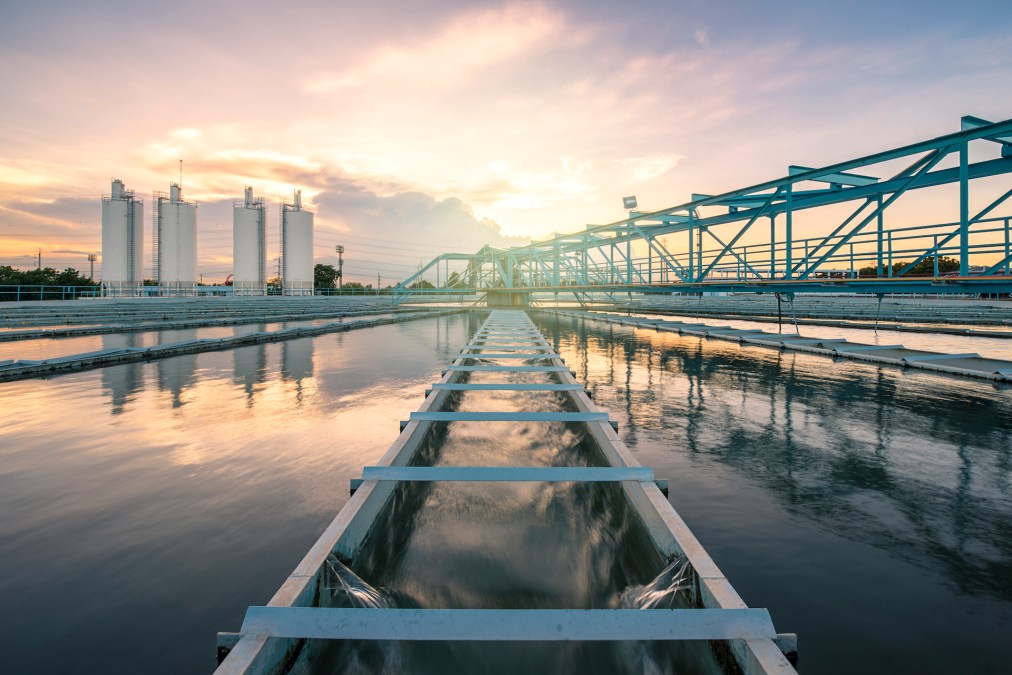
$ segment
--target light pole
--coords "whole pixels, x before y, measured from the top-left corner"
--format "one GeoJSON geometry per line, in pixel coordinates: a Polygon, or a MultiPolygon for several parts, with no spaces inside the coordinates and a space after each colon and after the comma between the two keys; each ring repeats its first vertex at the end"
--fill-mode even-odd
{"type": "Polygon", "coordinates": [[[343,285],[343,255],[345,248],[343,245],[336,245],[335,250],[338,255],[338,289],[340,293],[343,285]]]}
{"type": "Polygon", "coordinates": [[[88,254],[87,259],[90,264],[90,273],[89,278],[94,282],[94,264],[98,258],[97,254],[88,254]]]}

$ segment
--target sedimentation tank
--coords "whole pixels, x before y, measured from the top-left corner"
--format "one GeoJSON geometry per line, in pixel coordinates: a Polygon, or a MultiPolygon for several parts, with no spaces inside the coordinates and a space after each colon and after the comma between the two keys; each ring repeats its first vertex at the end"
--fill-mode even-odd
{"type": "Polygon", "coordinates": [[[143,247],[143,201],[136,198],[134,192],[126,189],[122,180],[113,179],[111,194],[102,196],[102,284],[103,294],[109,296],[136,295],[142,283],[143,247]]]}
{"type": "Polygon", "coordinates": [[[302,207],[301,190],[295,190],[293,203],[281,203],[281,252],[283,264],[282,280],[284,294],[289,296],[300,295],[312,295],[314,291],[313,234],[314,213],[302,207]]]}
{"type": "Polygon", "coordinates": [[[153,197],[154,263],[156,279],[164,294],[175,295],[195,295],[197,283],[196,261],[197,257],[196,224],[197,203],[183,200],[180,185],[172,183],[168,194],[156,192],[153,197]]]}
{"type": "Polygon", "coordinates": [[[233,217],[233,291],[235,295],[264,295],[266,288],[266,207],[265,200],[261,197],[253,198],[253,187],[246,187],[243,201],[234,202],[233,217]]]}

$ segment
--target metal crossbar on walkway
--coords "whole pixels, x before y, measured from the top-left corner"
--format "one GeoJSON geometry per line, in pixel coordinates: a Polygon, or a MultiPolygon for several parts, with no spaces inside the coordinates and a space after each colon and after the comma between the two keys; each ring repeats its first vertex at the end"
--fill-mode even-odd
{"type": "Polygon", "coordinates": [[[322,639],[452,641],[599,641],[644,640],[719,640],[775,638],[777,634],[766,609],[690,609],[676,610],[606,609],[602,610],[534,609],[491,610],[485,609],[404,609],[281,607],[248,607],[241,631],[243,636],[322,639]]]}
{"type": "Polygon", "coordinates": [[[413,412],[410,416],[410,421],[431,421],[448,422],[471,421],[504,421],[527,422],[607,422],[609,418],[608,412],[522,412],[413,412]]]}
{"type": "Polygon", "coordinates": [[[431,390],[470,391],[579,391],[584,389],[583,385],[577,384],[531,383],[435,383],[431,385],[431,390]]]}
{"type": "Polygon", "coordinates": [[[417,482],[449,481],[454,482],[610,482],[623,481],[654,482],[653,470],[649,467],[502,467],[420,466],[365,466],[362,473],[362,480],[387,480],[417,482]]]}
{"type": "Polygon", "coordinates": [[[548,350],[552,348],[546,343],[541,344],[535,343],[527,343],[523,344],[514,344],[510,345],[492,344],[467,345],[463,351],[486,350],[490,350],[497,349],[503,351],[508,351],[517,352],[530,349],[541,349],[548,350]]]}
{"type": "Polygon", "coordinates": [[[472,366],[452,365],[447,367],[448,371],[469,372],[536,372],[553,373],[570,372],[569,368],[565,366],[511,366],[489,365],[472,366]]]}
{"type": "Polygon", "coordinates": [[[482,353],[472,354],[467,352],[463,352],[459,355],[464,358],[479,359],[525,359],[532,360],[561,359],[557,354],[553,353],[482,353]]]}

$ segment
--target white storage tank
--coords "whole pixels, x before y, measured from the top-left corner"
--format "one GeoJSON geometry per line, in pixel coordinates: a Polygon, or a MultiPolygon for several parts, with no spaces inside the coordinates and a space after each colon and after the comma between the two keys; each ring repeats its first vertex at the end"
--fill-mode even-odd
{"type": "Polygon", "coordinates": [[[260,296],[266,294],[266,201],[261,197],[253,198],[253,187],[246,187],[244,200],[234,202],[233,217],[233,295],[260,296]]]}
{"type": "Polygon", "coordinates": [[[281,203],[281,246],[283,295],[313,295],[314,280],[313,235],[314,214],[302,207],[301,190],[295,190],[293,203],[281,203]]]}
{"type": "Polygon", "coordinates": [[[180,186],[172,182],[169,194],[155,192],[153,210],[154,248],[153,253],[156,279],[163,295],[195,295],[198,275],[196,269],[197,256],[196,223],[197,204],[183,200],[180,186]]]}
{"type": "Polygon", "coordinates": [[[138,294],[143,281],[143,201],[136,198],[134,192],[126,189],[122,180],[113,179],[111,195],[102,195],[102,292],[108,296],[133,296],[138,294]]]}

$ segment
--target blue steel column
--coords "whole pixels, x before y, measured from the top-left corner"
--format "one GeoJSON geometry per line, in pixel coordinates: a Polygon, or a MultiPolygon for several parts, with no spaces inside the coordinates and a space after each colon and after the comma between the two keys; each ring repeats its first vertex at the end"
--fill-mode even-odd
{"type": "Polygon", "coordinates": [[[892,235],[892,231],[887,232],[888,254],[888,265],[887,274],[888,278],[892,278],[894,275],[893,256],[892,235]]]}
{"type": "Polygon", "coordinates": [[[631,226],[627,224],[625,229],[626,241],[626,284],[632,284],[633,280],[633,266],[631,254],[631,226]]]}
{"type": "Polygon", "coordinates": [[[585,235],[583,236],[584,241],[582,251],[582,266],[583,284],[585,285],[589,284],[588,263],[589,236],[585,235]]]}
{"type": "Polygon", "coordinates": [[[968,251],[969,228],[968,179],[968,141],[963,141],[960,146],[959,182],[960,207],[960,276],[967,276],[969,272],[968,251]]]}
{"type": "Polygon", "coordinates": [[[648,237],[647,241],[648,267],[648,284],[652,285],[653,281],[652,266],[652,253],[653,247],[652,245],[653,241],[653,237],[648,237]]]}
{"type": "Polygon", "coordinates": [[[1004,223],[1005,227],[1004,232],[1005,255],[1006,263],[1006,274],[1012,274],[1012,257],[1010,257],[1010,218],[1005,218],[1004,223]]]}
{"type": "Polygon", "coordinates": [[[769,277],[772,281],[775,277],[776,273],[775,242],[775,215],[769,216],[770,222],[770,275],[769,277]]]}
{"type": "Polygon", "coordinates": [[[876,276],[881,277],[883,273],[883,259],[884,213],[882,209],[882,199],[880,195],[877,199],[877,208],[879,209],[877,219],[877,269],[876,276]]]}
{"type": "Polygon", "coordinates": [[[696,254],[697,258],[697,272],[700,282],[704,281],[703,256],[703,237],[704,225],[698,225],[697,228],[696,254]]]}
{"type": "Polygon", "coordinates": [[[792,248],[793,244],[792,233],[792,198],[793,186],[789,183],[786,188],[785,237],[785,279],[791,279],[793,275],[792,270],[793,263],[792,248]]]}
{"type": "Polygon", "coordinates": [[[559,272],[560,270],[560,252],[558,239],[556,240],[553,247],[553,255],[554,259],[553,268],[553,286],[558,288],[560,280],[559,272]]]}
{"type": "Polygon", "coordinates": [[[694,272],[694,247],[693,214],[691,209],[689,215],[688,227],[687,231],[688,235],[688,275],[689,281],[695,281],[694,272]]]}

